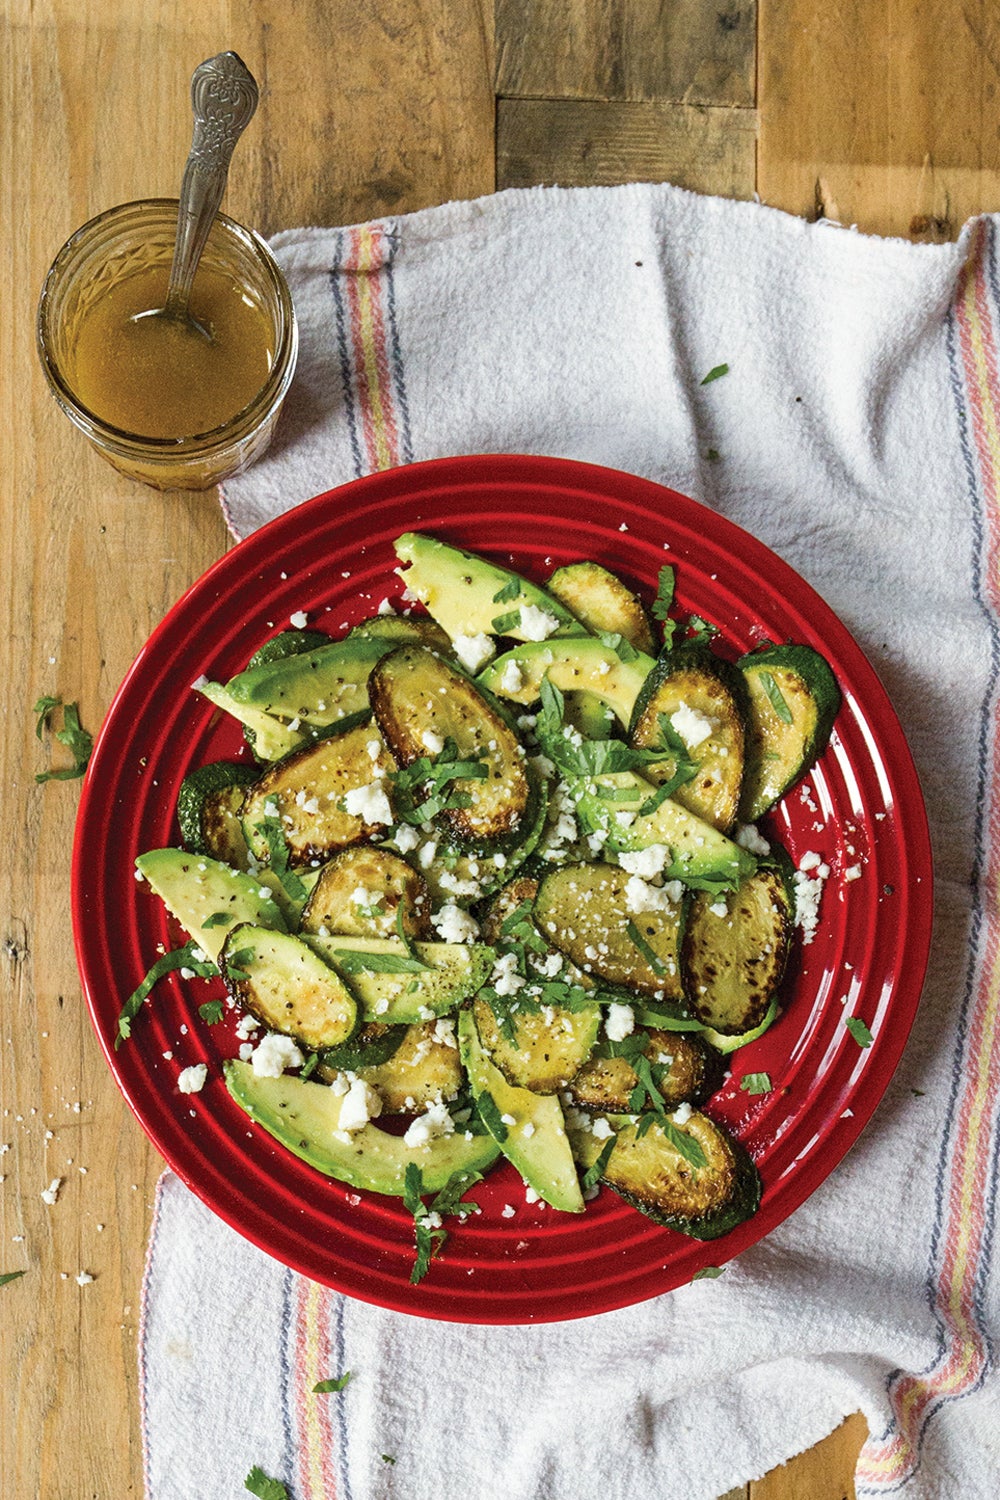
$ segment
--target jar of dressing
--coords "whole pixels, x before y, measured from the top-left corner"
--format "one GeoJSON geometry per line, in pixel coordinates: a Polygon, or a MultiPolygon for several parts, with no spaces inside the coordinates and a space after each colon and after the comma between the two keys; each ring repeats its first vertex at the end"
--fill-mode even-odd
{"type": "Polygon", "coordinates": [[[297,353],[297,326],[286,281],[261,237],[220,213],[216,216],[193,283],[189,311],[211,337],[201,337],[167,318],[136,316],[164,306],[177,228],[178,200],[154,199],[118,206],[87,222],[62,247],[46,277],[38,308],[36,342],[51,390],[65,413],[109,462],[132,478],[161,489],[205,489],[249,467],[267,448],[294,371],[297,353]]]}

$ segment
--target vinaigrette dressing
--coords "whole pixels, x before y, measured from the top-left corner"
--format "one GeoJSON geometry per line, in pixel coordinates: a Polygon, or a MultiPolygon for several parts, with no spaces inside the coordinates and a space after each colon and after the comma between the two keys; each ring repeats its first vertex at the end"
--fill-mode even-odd
{"type": "Polygon", "coordinates": [[[237,416],[263,389],[275,357],[272,317],[233,276],[203,261],[194,280],[189,313],[212,335],[210,341],[170,318],[135,316],[163,306],[166,296],[169,265],[164,263],[145,267],[112,283],[80,316],[72,335],[72,383],[78,398],[100,421],[138,436],[161,439],[182,439],[208,432],[237,416]]]}

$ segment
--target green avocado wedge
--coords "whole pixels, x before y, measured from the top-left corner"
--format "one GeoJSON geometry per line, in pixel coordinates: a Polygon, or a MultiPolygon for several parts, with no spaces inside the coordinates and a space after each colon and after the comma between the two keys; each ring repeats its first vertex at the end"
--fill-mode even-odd
{"type": "Polygon", "coordinates": [[[489,691],[526,706],[538,700],[544,676],[563,693],[586,692],[605,705],[626,729],[629,725],[637,699],[645,681],[655,664],[652,658],[636,651],[625,661],[614,647],[592,635],[525,642],[499,657],[478,675],[477,683],[489,691]]]}
{"type": "Polygon", "coordinates": [[[483,1049],[472,1011],[464,1008],[459,1017],[459,1046],[472,1091],[488,1129],[496,1138],[499,1148],[534,1192],[552,1207],[565,1212],[583,1213],[584,1203],[559,1100],[555,1095],[544,1095],[510,1084],[483,1049]],[[483,1108],[484,1095],[492,1101],[492,1108],[483,1108]]]}
{"type": "Polygon", "coordinates": [[[168,847],[149,851],[137,858],[136,869],[194,941],[213,961],[217,961],[230,931],[239,924],[250,922],[277,931],[286,931],[286,922],[272,894],[259,879],[206,856],[193,854],[186,850],[168,847]]]}
{"type": "Polygon", "coordinates": [[[415,1162],[421,1169],[423,1190],[430,1194],[443,1188],[456,1172],[486,1172],[501,1153],[489,1135],[468,1135],[461,1131],[432,1138],[426,1145],[409,1147],[401,1136],[392,1135],[370,1122],[355,1132],[337,1134],[343,1097],[327,1085],[289,1076],[257,1077],[251,1064],[232,1059],[223,1066],[228,1093],[245,1113],[274,1139],[318,1171],[360,1190],[403,1197],[407,1165],[415,1162]]]}

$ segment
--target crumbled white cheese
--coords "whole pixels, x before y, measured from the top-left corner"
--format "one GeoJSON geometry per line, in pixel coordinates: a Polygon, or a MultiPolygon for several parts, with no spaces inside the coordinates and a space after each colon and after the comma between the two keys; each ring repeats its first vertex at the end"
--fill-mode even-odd
{"type": "Polygon", "coordinates": [[[849,867],[844,870],[844,880],[849,882],[859,879],[862,874],[862,868],[860,864],[856,864],[849,867]]]}
{"type": "Polygon", "coordinates": [[[428,1145],[433,1139],[454,1133],[455,1125],[446,1105],[441,1101],[429,1103],[424,1113],[412,1122],[403,1136],[404,1143],[411,1148],[428,1145]]]}
{"type": "Polygon", "coordinates": [[[201,1091],[207,1079],[208,1071],[207,1064],[200,1063],[184,1068],[178,1076],[177,1083],[178,1090],[183,1094],[193,1094],[201,1091]]]}
{"type": "Polygon", "coordinates": [[[468,913],[454,903],[449,901],[430,919],[442,941],[450,943],[472,943],[478,941],[479,931],[477,923],[468,913]]]}
{"type": "Polygon", "coordinates": [[[90,1272],[82,1271],[76,1275],[75,1279],[78,1285],[82,1287],[93,1282],[95,1278],[90,1272]]]}
{"type": "Polygon", "coordinates": [[[56,1177],[52,1180],[48,1188],[42,1190],[41,1195],[42,1201],[49,1206],[53,1206],[56,1202],[64,1179],[56,1177]]]}
{"type": "Polygon", "coordinates": [[[450,1018],[439,1018],[435,1024],[433,1032],[433,1039],[436,1043],[456,1049],[458,1045],[455,1030],[454,1020],[450,1018]]]}
{"type": "Polygon", "coordinates": [[[661,872],[669,860],[670,852],[666,845],[652,844],[645,848],[630,852],[626,851],[618,854],[618,864],[630,874],[649,879],[661,872]]]}
{"type": "Polygon", "coordinates": [[[343,1095],[337,1124],[339,1130],[351,1133],[362,1129],[371,1119],[375,1118],[381,1113],[382,1101],[377,1091],[361,1078],[355,1077],[351,1082],[347,1092],[343,1095]]]}
{"type": "Polygon", "coordinates": [[[402,824],[394,831],[394,841],[399,852],[404,855],[413,851],[420,842],[420,837],[416,829],[408,824],[402,824]]]}
{"type": "Polygon", "coordinates": [[[510,1204],[505,1204],[501,1211],[501,1216],[506,1219],[514,1217],[516,1213],[516,1208],[510,1204]]]}
{"type": "Polygon", "coordinates": [[[701,713],[682,701],[670,716],[671,725],[689,750],[693,750],[711,736],[718,726],[718,721],[701,713]]]}
{"type": "Polygon", "coordinates": [[[634,1012],[631,1006],[613,1001],[608,1007],[605,1017],[605,1033],[610,1041],[621,1041],[633,1032],[635,1023],[634,1012]]]}
{"type": "Polygon", "coordinates": [[[554,616],[537,606],[528,604],[520,606],[520,631],[525,640],[540,642],[545,640],[559,629],[559,622],[554,616]]]}
{"type": "Polygon", "coordinates": [[[721,897],[709,905],[709,912],[719,918],[725,918],[728,914],[728,906],[726,900],[721,897]]]}
{"type": "Polygon", "coordinates": [[[770,845],[761,835],[756,827],[752,824],[738,824],[733,835],[734,840],[739,846],[760,857],[766,857],[770,852],[770,845]]]}
{"type": "Polygon", "coordinates": [[[487,634],[481,633],[473,636],[459,634],[453,638],[452,645],[458,659],[471,675],[477,674],[495,654],[495,644],[487,634]]]}
{"type": "Polygon", "coordinates": [[[379,604],[377,612],[379,616],[389,616],[395,613],[391,599],[387,595],[379,604]]]}
{"type": "Polygon", "coordinates": [[[291,1038],[282,1033],[267,1033],[252,1053],[252,1068],[256,1077],[280,1077],[286,1068],[302,1066],[303,1056],[299,1048],[291,1038]]]}
{"type": "Polygon", "coordinates": [[[257,1017],[246,1011],[240,1018],[235,1028],[237,1037],[241,1040],[247,1040],[253,1033],[259,1029],[260,1023],[257,1017]]]}
{"type": "Polygon", "coordinates": [[[691,1118],[693,1112],[692,1107],[686,1100],[678,1106],[673,1112],[671,1117],[672,1121],[675,1125],[682,1126],[688,1123],[691,1118]]]}
{"type": "Polygon", "coordinates": [[[594,1120],[592,1127],[592,1132],[595,1137],[600,1140],[606,1140],[611,1138],[615,1133],[613,1128],[606,1117],[601,1116],[594,1120]]]}
{"type": "Polygon", "coordinates": [[[305,611],[299,610],[290,615],[289,620],[293,628],[300,630],[306,628],[308,617],[305,611]]]}
{"type": "Polygon", "coordinates": [[[348,790],[344,798],[344,808],[348,815],[359,817],[366,823],[375,825],[382,824],[386,825],[392,823],[392,812],[388,797],[378,781],[366,785],[348,790]]]}
{"type": "Polygon", "coordinates": [[[631,875],[626,883],[625,892],[627,910],[634,914],[667,910],[681,898],[674,891],[681,883],[669,882],[662,886],[651,885],[636,875],[631,875]]]}
{"type": "Polygon", "coordinates": [[[830,868],[816,852],[808,852],[802,856],[793,878],[795,894],[796,923],[802,930],[804,945],[812,942],[818,925],[820,904],[824,882],[830,873],[830,868]]]}
{"type": "Polygon", "coordinates": [[[511,996],[526,985],[526,979],[518,973],[518,962],[516,953],[511,952],[503,955],[497,960],[492,971],[491,982],[497,994],[501,996],[511,996]]]}
{"type": "Polygon", "coordinates": [[[505,664],[499,679],[499,687],[502,692],[514,695],[521,691],[523,687],[523,677],[518,662],[511,657],[505,664]]]}
{"type": "Polygon", "coordinates": [[[440,736],[430,729],[425,729],[421,735],[421,745],[432,755],[439,755],[444,748],[444,742],[440,736]]]}

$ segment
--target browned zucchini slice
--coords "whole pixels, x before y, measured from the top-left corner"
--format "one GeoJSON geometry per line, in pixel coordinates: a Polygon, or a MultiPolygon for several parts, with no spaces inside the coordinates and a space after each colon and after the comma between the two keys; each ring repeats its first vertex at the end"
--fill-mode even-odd
{"type": "Polygon", "coordinates": [[[479,995],[473,1002],[474,1017],[481,1043],[493,1063],[511,1084],[539,1094],[555,1094],[568,1085],[589,1057],[599,1031],[601,1016],[600,1006],[594,1003],[574,1012],[562,1006],[548,1006],[536,1011],[526,1010],[509,1014],[511,1037],[506,1036],[488,1001],[479,995]]]}
{"type": "Polygon", "coordinates": [[[246,923],[232,929],[220,954],[220,967],[227,987],[232,997],[272,1031],[281,1032],[298,1040],[311,1051],[337,1046],[351,1036],[359,1020],[356,999],[336,971],[299,937],[246,923]]]}
{"type": "Polygon", "coordinates": [[[840,704],[840,691],[828,663],[808,646],[788,644],[750,653],[737,663],[749,692],[747,760],[740,816],[747,822],[755,821],[805,773],[825,747],[840,704]]]}
{"type": "MultiPolygon", "coordinates": [[[[368,686],[372,708],[385,740],[401,767],[438,766],[451,745],[457,764],[476,764],[482,775],[457,777],[447,782],[440,818],[457,839],[485,848],[516,837],[529,809],[531,787],[522,749],[514,732],[470,680],[427,649],[406,644],[391,651],[374,669],[368,686]]],[[[413,788],[418,797],[422,795],[418,781],[413,788]]]]}
{"type": "MultiPolygon", "coordinates": [[[[690,1033],[649,1029],[645,1056],[656,1069],[657,1086],[668,1109],[685,1102],[700,1103],[710,1096],[721,1083],[724,1067],[721,1057],[697,1036],[690,1033]]],[[[581,1108],[602,1113],[627,1113],[631,1096],[640,1081],[628,1057],[593,1055],[567,1087],[574,1104],[581,1108]]]]}
{"type": "Polygon", "coordinates": [[[344,798],[367,787],[386,796],[392,794],[388,773],[395,767],[375,726],[368,721],[294,752],[267,770],[249,791],[240,814],[249,846],[259,861],[268,859],[269,848],[266,832],[268,819],[279,819],[291,868],[302,868],[327,859],[335,850],[371,838],[390,822],[346,810],[344,798]],[[377,746],[374,756],[368,747],[377,746]]]}
{"type": "Polygon", "coordinates": [[[775,863],[761,863],[754,874],[740,883],[733,892],[716,895],[700,891],[693,899],[682,947],[682,969],[685,992],[690,1010],[705,1025],[727,1036],[747,1032],[762,1023],[786,967],[794,921],[794,907],[785,876],[775,863]]]}
{"type": "Polygon", "coordinates": [[[684,900],[669,903],[663,908],[634,914],[629,908],[628,887],[631,876],[615,864],[567,864],[543,875],[535,902],[534,919],[546,941],[570,958],[577,967],[610,983],[659,1000],[680,1000],[683,996],[680,968],[680,944],[686,906],[684,900]]]}
{"type": "MultiPolygon", "coordinates": [[[[760,1203],[761,1183],[756,1168],[744,1148],[704,1114],[694,1110],[683,1125],[668,1119],[645,1128],[645,1119],[635,1124],[626,1116],[610,1117],[616,1132],[615,1142],[600,1179],[636,1208],[661,1225],[702,1240],[715,1239],[753,1215],[760,1203]],[[674,1143],[678,1137],[686,1138],[688,1156],[674,1143]],[[696,1167],[688,1158],[692,1153],[692,1144],[702,1163],[696,1167]]],[[[587,1168],[596,1164],[605,1146],[605,1139],[588,1131],[571,1130],[571,1143],[579,1164],[587,1168]]]]}
{"type": "Polygon", "coordinates": [[[399,936],[399,923],[407,938],[429,938],[433,936],[430,921],[431,905],[425,880],[401,856],[386,849],[359,844],[340,851],[322,868],[316,885],[302,913],[301,930],[313,933],[322,931],[373,937],[399,936]]]}
{"type": "Polygon", "coordinates": [[[548,590],[564,603],[574,616],[594,634],[604,633],[621,635],[633,648],[649,656],[656,656],[657,645],[645,606],[620,578],[596,562],[585,561],[559,568],[551,576],[547,585],[548,590]]]}
{"type": "MultiPolygon", "coordinates": [[[[671,794],[676,802],[724,833],[736,822],[744,768],[744,717],[741,705],[745,699],[738,673],[706,649],[682,647],[661,657],[640,692],[630,728],[629,741],[638,748],[669,748],[670,738],[677,735],[686,761],[696,767],[693,777],[677,785],[671,794]]],[[[674,778],[678,770],[678,756],[667,753],[664,759],[644,767],[643,776],[658,786],[674,778]]]]}
{"type": "Polygon", "coordinates": [[[382,1114],[421,1113],[429,1103],[452,1098],[461,1088],[463,1076],[453,1022],[433,1021],[416,1025],[387,1027],[371,1024],[365,1026],[342,1048],[324,1054],[316,1075],[329,1081],[336,1072],[351,1070],[377,1090],[382,1101],[382,1114]]]}

